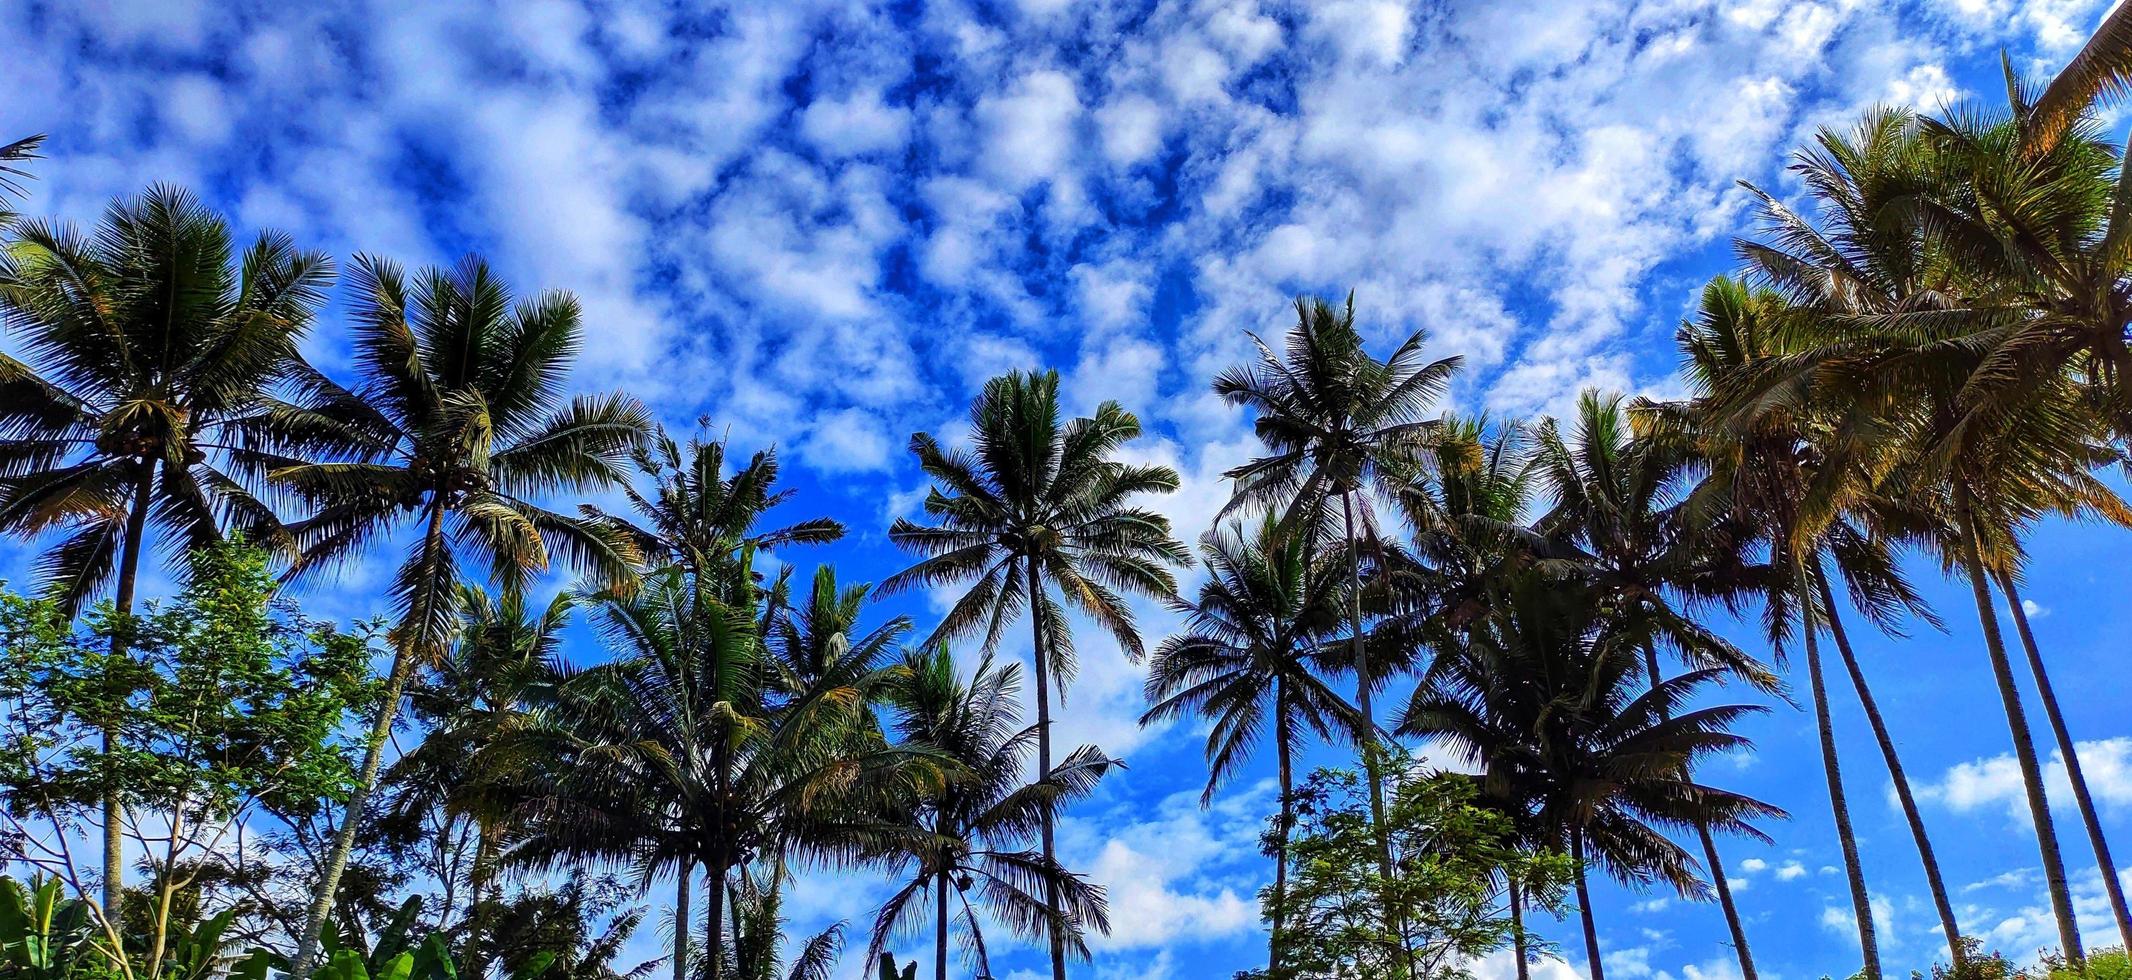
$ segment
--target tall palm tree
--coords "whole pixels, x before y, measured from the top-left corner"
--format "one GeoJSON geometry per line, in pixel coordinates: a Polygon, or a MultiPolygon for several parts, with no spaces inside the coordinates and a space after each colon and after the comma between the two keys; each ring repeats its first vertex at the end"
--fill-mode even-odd
{"type": "MultiPolygon", "coordinates": [[[[159,185],[108,207],[92,240],[57,224],[34,220],[18,228],[0,272],[0,314],[23,337],[26,360],[0,356],[0,532],[29,538],[56,531],[63,537],[38,563],[47,587],[71,615],[115,579],[114,608],[121,617],[132,613],[138,575],[151,527],[176,551],[189,555],[235,528],[266,546],[282,544],[281,524],[256,495],[263,448],[277,444],[260,411],[268,389],[298,364],[297,341],[308,330],[334,274],[325,254],[299,250],[287,236],[264,232],[234,263],[228,225],[183,189],[159,185]]],[[[114,773],[103,788],[103,914],[116,918],[123,894],[122,787],[114,773]]],[[[124,631],[113,636],[113,661],[124,655],[124,631]]]]}
{"type": "Polygon", "coordinates": [[[1488,611],[1466,629],[1440,635],[1436,658],[1408,706],[1400,731],[1439,739],[1450,753],[1479,769],[1487,798],[1514,800],[1575,862],[1575,880],[1592,980],[1603,980],[1604,970],[1586,877],[1587,864],[1595,863],[1626,883],[1668,883],[1687,896],[1702,889],[1694,860],[1658,829],[1704,826],[1766,840],[1749,820],[1784,815],[1769,804],[1693,781],[1694,761],[1748,745],[1728,728],[1760,706],[1722,705],[1679,711],[1723,672],[1705,667],[1645,688],[1641,685],[1642,649],[1653,640],[1645,624],[1614,616],[1612,593],[1591,583],[1523,570],[1491,584],[1488,611]]]}
{"type": "Polygon", "coordinates": [[[545,509],[533,497],[605,489],[623,482],[622,463],[646,433],[647,417],[637,401],[620,393],[564,399],[564,380],[580,341],[579,305],[567,292],[550,292],[516,302],[483,261],[469,257],[452,270],[426,269],[410,279],[388,260],[359,255],[354,276],[353,334],[361,380],[353,391],[313,372],[301,378],[303,398],[274,407],[273,422],[292,433],[336,435],[358,447],[349,460],[288,463],[270,477],[317,511],[292,529],[304,549],[292,576],[352,559],[395,530],[411,524],[419,530],[389,590],[400,620],[391,633],[394,657],[362,765],[301,932],[292,972],[303,980],[314,965],[319,935],[364,817],[405,685],[417,666],[445,653],[458,611],[454,597],[463,578],[462,562],[477,560],[504,590],[518,590],[556,558],[603,582],[625,581],[637,557],[632,548],[587,521],[545,509]]]}
{"type": "Polygon", "coordinates": [[[18,217],[9,206],[10,200],[18,200],[26,196],[26,191],[21,181],[34,178],[28,171],[15,165],[42,157],[39,151],[46,137],[40,133],[5,144],[0,144],[0,232],[6,231],[18,217]]]}
{"type": "Polygon", "coordinates": [[[959,916],[965,928],[962,944],[979,977],[992,975],[977,906],[1029,940],[1063,933],[1077,955],[1086,956],[1085,932],[1109,930],[1104,890],[1027,847],[1028,837],[1069,802],[1086,797],[1117,762],[1092,745],[1077,747],[1049,776],[1025,783],[1023,773],[1039,729],[1021,724],[1019,663],[996,664],[986,653],[967,682],[960,679],[945,645],[907,654],[903,671],[889,698],[903,740],[929,746],[956,763],[961,776],[918,800],[905,828],[876,859],[890,862],[906,878],[878,911],[865,963],[875,961],[895,934],[932,914],[936,980],[947,979],[950,924],[959,916]],[[924,908],[930,890],[933,908],[924,908]]]}
{"type": "MultiPolygon", "coordinates": [[[[1173,492],[1180,479],[1169,467],[1120,463],[1114,455],[1141,432],[1137,417],[1108,401],[1091,416],[1062,421],[1056,373],[1031,373],[1015,372],[990,380],[971,407],[972,450],[948,450],[927,434],[913,435],[910,446],[933,483],[922,506],[937,523],[929,526],[899,517],[889,530],[891,541],[926,557],[882,583],[882,592],[968,583],[968,588],[941,621],[926,645],[979,634],[987,651],[995,648],[1009,622],[1027,610],[1032,636],[1036,686],[1039,781],[1051,774],[1050,709],[1053,680],[1069,681],[1075,666],[1072,632],[1065,613],[1068,603],[1109,633],[1130,658],[1139,659],[1144,649],[1125,594],[1167,599],[1177,593],[1170,567],[1190,562],[1187,548],[1171,536],[1168,518],[1134,504],[1142,494],[1173,492]]],[[[1066,936],[1053,934],[1050,944],[1054,980],[1065,978],[1066,936]]],[[[1046,814],[1041,832],[1043,858],[1055,863],[1053,820],[1046,814]]],[[[1055,888],[1051,889],[1053,921],[1063,916],[1055,888]]]]}
{"type": "Polygon", "coordinates": [[[1428,416],[1462,362],[1456,356],[1425,363],[1422,331],[1411,333],[1385,361],[1376,360],[1365,350],[1351,296],[1339,309],[1321,300],[1297,299],[1296,319],[1279,354],[1253,334],[1258,361],[1226,368],[1213,382],[1213,391],[1229,403],[1255,412],[1254,431],[1269,453],[1227,472],[1234,490],[1224,515],[1239,508],[1285,508],[1284,530],[1298,530],[1337,499],[1341,514],[1341,537],[1347,556],[1350,649],[1358,682],[1356,704],[1362,720],[1360,744],[1378,836],[1381,875],[1391,881],[1391,848],[1386,832],[1372,689],[1381,675],[1370,670],[1362,611],[1362,542],[1376,537],[1370,496],[1374,490],[1390,497],[1441,426],[1428,416]]]}
{"type": "Polygon", "coordinates": [[[1806,386],[1775,390],[1749,412],[1734,409],[1749,381],[1798,353],[1797,342],[1786,330],[1792,313],[1780,295],[1722,276],[1705,287],[1699,313],[1678,332],[1690,397],[1673,403],[1637,402],[1635,417],[1644,437],[1693,454],[1705,475],[1684,504],[1687,517],[1706,528],[1728,523],[1769,541],[1769,567],[1733,570],[1742,586],[1760,593],[1768,635],[1781,651],[1795,619],[1799,622],[1826,782],[1867,971],[1878,971],[1878,939],[1848,806],[1820,659],[1819,627],[1830,629],[1892,778],[1955,962],[1963,958],[1962,938],[1943,876],[1898,752],[1845,633],[1824,572],[1824,559],[1833,559],[1862,611],[1887,629],[1900,609],[1937,622],[1896,570],[1885,539],[1889,501],[1867,489],[1875,446],[1861,447],[1858,435],[1842,427],[1806,386]]]}
{"type": "MultiPolygon", "coordinates": [[[[945,773],[936,753],[919,746],[888,746],[872,725],[870,707],[895,675],[872,652],[849,651],[810,688],[777,702],[764,697],[761,643],[753,610],[705,597],[692,578],[671,568],[651,575],[634,592],[605,592],[591,602],[595,623],[620,659],[566,674],[537,712],[538,723],[523,738],[494,749],[483,766],[535,784],[526,806],[528,829],[513,858],[537,869],[575,862],[616,863],[631,867],[639,883],[701,865],[707,870],[707,973],[714,980],[724,977],[728,898],[734,871],[758,860],[796,854],[803,859],[853,861],[878,850],[893,831],[885,817],[895,801],[938,789],[945,773]]],[[[690,925],[683,909],[676,924],[676,956],[687,963],[690,925]]]]}
{"type": "Polygon", "coordinates": [[[782,894],[774,881],[768,888],[744,872],[731,891],[733,936],[723,951],[727,975],[737,980],[830,980],[843,947],[843,922],[837,922],[804,941],[787,965],[782,948],[787,937],[782,909],[782,894]]]}
{"type": "Polygon", "coordinates": [[[1276,516],[1268,515],[1251,537],[1238,525],[1210,532],[1202,539],[1201,556],[1211,574],[1194,599],[1173,604],[1185,619],[1178,633],[1161,642],[1152,659],[1146,685],[1150,706],[1140,721],[1144,725],[1192,713],[1212,722],[1205,749],[1209,772],[1202,805],[1243,765],[1265,735],[1270,716],[1280,795],[1268,971],[1281,971],[1289,838],[1293,825],[1293,755],[1308,734],[1329,742],[1342,734],[1352,736],[1360,716],[1321,679],[1332,659],[1347,652],[1338,640],[1345,612],[1343,555],[1316,550],[1303,535],[1281,534],[1276,516]]]}
{"type": "MultiPolygon", "coordinates": [[[[1801,313],[1814,343],[1742,387],[1739,405],[1770,390],[1812,390],[1827,407],[1842,404],[1849,428],[1889,447],[1886,482],[1916,510],[1936,516],[1946,531],[1931,541],[1969,580],[2025,787],[2064,954],[2077,963],[2084,953],[2029,726],[1990,597],[1989,570],[2013,549],[2012,532],[2046,510],[2108,505],[2115,498],[2090,475],[2095,402],[2061,372],[2020,371],[2008,325],[2028,318],[1983,261],[1994,248],[1971,240],[1953,213],[1994,211],[1997,199],[2014,189],[2032,209],[1996,217],[2080,211],[2098,198],[2096,154],[2088,140],[2062,140],[2049,159],[2002,171],[1973,165],[1983,157],[2018,155],[2019,125],[1969,118],[1922,127],[1905,112],[1870,115],[1854,134],[1822,133],[1819,152],[1802,154],[1798,167],[1824,209],[1826,226],[1817,226],[1764,199],[1776,243],[1744,247],[1744,252],[1801,313]],[[1991,383],[2011,372],[2027,379],[2017,386],[1991,383]]],[[[2073,223],[2027,222],[2020,235],[2031,259],[2069,254],[2086,231],[2073,223]]]]}
{"type": "MultiPolygon", "coordinates": [[[[1708,535],[1682,515],[1690,458],[1662,441],[1633,440],[1623,397],[1587,391],[1578,400],[1575,423],[1567,440],[1552,418],[1541,424],[1536,453],[1537,470],[1554,497],[1552,508],[1537,523],[1541,533],[1564,537],[1588,555],[1587,565],[1601,587],[1618,596],[1622,615],[1650,621],[1653,639],[1667,635],[1685,639],[1673,648],[1695,659],[1694,667],[1725,670],[1768,692],[1778,687],[1775,676],[1702,629],[1674,605],[1673,596],[1708,588],[1709,565],[1729,566],[1734,550],[1727,535],[1708,535]]],[[[1758,975],[1715,839],[1707,826],[1696,828],[1711,884],[1724,914],[1744,978],[1752,980],[1758,975]]],[[[1656,641],[1643,649],[1649,686],[1656,691],[1663,682],[1656,641]]]]}
{"type": "MultiPolygon", "coordinates": [[[[638,469],[651,485],[645,490],[621,487],[635,515],[613,515],[589,504],[580,507],[587,519],[633,543],[649,567],[678,566],[710,583],[722,569],[749,575],[753,568],[734,568],[735,559],[745,550],[776,550],[786,545],[821,544],[837,541],[846,530],[840,522],[821,516],[778,527],[761,528],[768,512],[789,500],[794,490],[776,488],[780,466],[774,449],[760,451],[729,475],[725,470],[729,448],[725,440],[710,440],[700,431],[684,446],[662,430],[650,443],[632,453],[638,469]]],[[[734,585],[726,581],[712,591],[730,603],[738,601],[734,585]]]]}
{"type": "Polygon", "coordinates": [[[868,662],[878,662],[913,626],[908,617],[898,615],[869,630],[862,630],[860,619],[873,587],[860,583],[840,588],[834,567],[825,565],[818,568],[803,602],[776,619],[771,628],[770,645],[784,688],[801,692],[820,680],[837,663],[856,653],[868,662]]]}
{"type": "Polygon", "coordinates": [[[453,650],[413,683],[407,703],[425,729],[421,742],[394,761],[382,778],[382,784],[397,788],[389,810],[406,821],[441,808],[450,818],[469,820],[474,828],[474,853],[466,877],[469,894],[461,945],[460,968],[477,979],[486,971],[495,886],[514,803],[523,787],[500,784],[477,769],[474,762],[485,748],[527,723],[533,689],[553,682],[562,634],[574,602],[571,593],[559,593],[538,610],[529,608],[522,593],[507,592],[495,597],[477,585],[465,584],[459,592],[460,621],[453,650]]]}

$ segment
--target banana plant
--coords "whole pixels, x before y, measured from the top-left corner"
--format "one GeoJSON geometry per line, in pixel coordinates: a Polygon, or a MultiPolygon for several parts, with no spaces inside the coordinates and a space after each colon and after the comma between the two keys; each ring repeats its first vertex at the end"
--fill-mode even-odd
{"type": "Polygon", "coordinates": [[[39,877],[26,884],[11,877],[0,877],[0,977],[9,980],[77,980],[81,978],[113,975],[110,946],[103,941],[89,905],[82,900],[66,897],[61,881],[39,877]]]}

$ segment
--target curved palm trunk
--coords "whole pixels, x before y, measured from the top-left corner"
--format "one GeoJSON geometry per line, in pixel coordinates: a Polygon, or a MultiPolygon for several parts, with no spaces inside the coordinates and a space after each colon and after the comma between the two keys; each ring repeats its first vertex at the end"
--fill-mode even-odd
{"type": "MultiPolygon", "coordinates": [[[[118,923],[123,901],[124,873],[123,836],[124,807],[122,790],[116,773],[107,771],[104,775],[102,806],[103,886],[103,911],[108,922],[118,923]]],[[[114,610],[123,617],[131,615],[134,605],[139,565],[150,507],[156,463],[145,460],[143,471],[137,482],[124,533],[123,549],[114,599],[114,610]]],[[[113,664],[126,655],[126,636],[115,632],[110,642],[109,655],[113,664]]],[[[115,732],[107,725],[102,734],[102,751],[107,761],[116,757],[115,732]]]]}
{"type": "Polygon", "coordinates": [[[684,861],[678,871],[674,919],[673,980],[688,980],[690,948],[692,930],[691,905],[693,862],[684,861]]]}
{"type": "Polygon", "coordinates": [[[1517,980],[1530,980],[1528,940],[1524,925],[1521,895],[1514,877],[1507,879],[1506,886],[1511,921],[1517,980]]]}
{"type": "MultiPolygon", "coordinates": [[[[1715,891],[1728,927],[1741,969],[1743,980],[1757,980],[1757,974],[1742,922],[1732,895],[1719,851],[1707,824],[1698,824],[1697,831],[1715,891]]],[[[1655,645],[1645,642],[1643,650],[1650,688],[1655,694],[1661,686],[1662,676],[1655,645]]],[[[1661,704],[1659,711],[1661,720],[1670,720],[1670,712],[1661,704]]],[[[1681,774],[1688,775],[1684,766],[1681,774]]]]}
{"type": "Polygon", "coordinates": [[[1574,881],[1587,951],[1589,970],[1591,980],[1604,980],[1604,973],[1595,921],[1587,885],[1587,870],[1582,832],[1572,830],[1570,836],[1575,875],[1574,881]]]}
{"type": "Polygon", "coordinates": [[[1877,933],[1843,783],[1817,638],[1819,629],[1815,613],[1815,591],[1807,585],[1804,564],[1800,562],[1798,597],[1800,603],[1801,631],[1807,662],[1817,729],[1833,817],[1842,854],[1861,946],[1863,976],[1868,980],[1880,980],[1882,973],[1877,941],[1877,933]]]}
{"type": "MultiPolygon", "coordinates": [[[[1050,710],[1049,706],[1050,668],[1041,611],[1042,581],[1036,559],[1032,554],[1026,561],[1033,641],[1032,653],[1036,683],[1038,727],[1039,780],[1049,780],[1052,765],[1050,710]]],[[[1055,880],[1047,877],[1045,888],[1046,909],[1053,922],[1048,936],[1053,980],[1066,980],[1066,949],[1063,935],[1058,890],[1055,880]]],[[[1047,807],[1044,812],[1040,832],[1041,850],[1047,866],[1055,868],[1055,827],[1052,810],[1047,807]]]]}
{"type": "Polygon", "coordinates": [[[1866,680],[1838,613],[1834,594],[1825,572],[1817,566],[1815,573],[1831,634],[1882,754],[1918,852],[1941,925],[1949,947],[1952,964],[1959,970],[1964,966],[1966,957],[1959,926],[1943,876],[1913,792],[1891,736],[1866,680]]]}
{"type": "Polygon", "coordinates": [[[1292,723],[1288,708],[1285,677],[1276,675],[1275,681],[1276,747],[1280,796],[1276,850],[1276,868],[1269,948],[1269,973],[1277,976],[1281,965],[1286,913],[1286,887],[1289,844],[1293,823],[1293,780],[1291,747],[1292,723]]]}
{"type": "Polygon", "coordinates": [[[2010,611],[2036,683],[2047,720],[2064,761],[2076,804],[2096,859],[2121,941],[2128,949],[2132,949],[2132,912],[2128,912],[2126,897],[2075,748],[2031,628],[2028,615],[2011,574],[2001,573],[1996,577],[2007,597],[2010,611]]]}
{"type": "Polygon", "coordinates": [[[947,980],[948,960],[949,900],[950,876],[944,873],[938,877],[936,884],[937,895],[935,940],[936,980],[947,980]]]}
{"type": "Polygon", "coordinates": [[[2061,941],[2061,951],[2070,965],[2079,966],[2086,960],[2063,862],[2031,732],[1994,609],[1982,562],[1980,538],[1967,494],[1956,491],[1964,565],[1969,578],[1981,628],[2019,764],[2048,890],[2061,941]]]}
{"type": "MultiPolygon", "coordinates": [[[[1352,657],[1357,676],[1357,709],[1361,717],[1360,745],[1369,793],[1372,820],[1375,830],[1381,879],[1388,886],[1395,878],[1383,793],[1383,781],[1372,699],[1369,663],[1363,631],[1359,573],[1359,543],[1355,530],[1352,492],[1342,495],[1343,533],[1347,555],[1349,586],[1348,604],[1352,657]]],[[[1387,901],[1383,910],[1386,931],[1401,938],[1401,946],[1408,949],[1407,932],[1392,903],[1387,901]]],[[[1414,966],[1409,956],[1408,971],[1412,976],[1414,966]]]]}
{"type": "MultiPolygon", "coordinates": [[[[421,655],[428,652],[428,638],[402,634],[395,643],[394,659],[377,714],[367,738],[362,768],[344,809],[343,818],[306,915],[290,970],[291,980],[308,980],[315,966],[322,932],[331,911],[339,883],[351,855],[366,807],[375,788],[383,756],[406,685],[421,655]]],[[[434,494],[424,544],[424,564],[432,568],[446,559],[443,523],[446,502],[441,494],[434,494]]],[[[430,581],[410,609],[408,624],[426,622],[445,589],[442,583],[430,581]]]]}
{"type": "Polygon", "coordinates": [[[485,904],[495,869],[496,831],[488,820],[476,820],[476,851],[470,877],[470,902],[465,950],[461,961],[466,964],[461,974],[469,980],[479,980],[486,975],[488,963],[484,946],[489,918],[489,911],[485,904]]]}

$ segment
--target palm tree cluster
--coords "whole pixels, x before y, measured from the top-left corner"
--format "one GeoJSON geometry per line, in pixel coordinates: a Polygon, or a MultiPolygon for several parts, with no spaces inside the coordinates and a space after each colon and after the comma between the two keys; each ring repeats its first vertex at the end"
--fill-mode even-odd
{"type": "MultiPolygon", "coordinates": [[[[915,561],[877,586],[796,575],[788,554],[844,536],[837,520],[774,516],[792,498],[770,449],[741,460],[707,428],[677,440],[627,393],[570,394],[582,313],[568,292],[515,293],[479,258],[417,272],[362,254],[341,284],[351,371],[338,378],[303,356],[337,275],[334,260],[269,232],[239,251],[224,221],[183,190],[160,186],[112,204],[92,234],[1,210],[0,306],[21,356],[0,356],[0,532],[48,543],[37,569],[58,609],[131,615],[147,559],[183,562],[229,537],[269,550],[293,584],[394,556],[378,707],[351,749],[355,778],[311,838],[304,911],[283,917],[290,975],[304,980],[390,882],[361,858],[379,840],[423,840],[438,854],[439,924],[464,971],[518,973],[540,934],[576,936],[566,972],[598,978],[641,912],[588,927],[587,874],[611,875],[632,897],[672,887],[669,966],[676,980],[825,976],[845,941],[841,925],[784,948],[784,891],[803,869],[875,869],[895,883],[867,933],[868,963],[901,938],[929,932],[940,980],[957,944],[971,973],[992,976],[989,925],[1046,948],[1055,980],[1110,926],[1104,889],[1060,862],[1057,820],[1123,764],[1092,744],[1055,752],[1054,709],[1077,671],[1077,627],[1091,626],[1147,671],[1145,725],[1204,718],[1210,802],[1270,736],[1281,803],[1271,822],[1268,976],[1303,976],[1286,915],[1299,754],[1314,742],[1351,746],[1359,758],[1379,883],[1413,870],[1386,816],[1412,741],[1470,774],[1463,789],[1529,853],[1570,856],[1589,973],[1605,972],[1587,870],[1717,903],[1743,977],[1758,973],[1719,845],[1785,812],[1707,781],[1710,758],[1748,748],[1737,724],[1789,692],[1776,669],[1799,654],[1866,978],[1883,975],[1823,657],[1832,649],[1868,720],[1925,873],[1954,968],[1971,956],[1913,791],[1848,630],[1858,618],[1891,635],[1940,622],[1901,571],[1906,554],[1935,559],[1969,586],[2029,805],[2063,957],[2086,955],[2026,700],[2000,617],[2009,616],[2121,937],[2132,944],[2132,914],[2020,594],[2028,532],[2050,516],[2132,523],[2101,469],[2126,462],[2132,426],[2132,171],[2098,133],[2092,103],[2132,74],[2132,13],[2120,7],[2072,65],[2038,93],[2008,74],[2005,109],[1875,110],[1852,129],[1824,129],[1792,165],[1808,208],[1750,186],[1763,223],[1677,333],[1685,394],[1669,401],[1587,391],[1567,418],[1523,421],[1442,412],[1461,361],[1429,356],[1419,330],[1375,356],[1353,302],[1298,299],[1291,329],[1212,381],[1214,394],[1247,414],[1264,452],[1227,473],[1233,494],[1193,553],[1147,500],[1180,487],[1172,469],[1130,461],[1140,419],[1114,402],[1070,418],[1054,372],[1011,372],[982,386],[960,445],[918,433],[909,448],[931,484],[921,510],[886,531],[915,561]],[[880,598],[922,589],[952,594],[933,629],[873,611],[880,598]],[[1134,602],[1167,604],[1180,624],[1149,653],[1134,602]],[[1758,618],[1768,662],[1711,626],[1731,614],[1758,618]],[[605,657],[581,663],[562,654],[572,622],[588,623],[605,657]],[[1027,641],[1032,724],[1023,705],[1021,642],[1027,641]],[[1203,563],[1206,575],[1181,594],[1179,571],[1203,563]]],[[[104,834],[99,895],[81,899],[109,927],[131,902],[120,838],[132,791],[108,739],[89,811],[104,834]]],[[[0,204],[20,198],[35,138],[0,147],[0,204]]],[[[1516,876],[1503,875],[1521,977],[1533,957],[1516,876]]],[[[1417,926],[1388,900],[1368,912],[1403,951],[1417,926]]]]}

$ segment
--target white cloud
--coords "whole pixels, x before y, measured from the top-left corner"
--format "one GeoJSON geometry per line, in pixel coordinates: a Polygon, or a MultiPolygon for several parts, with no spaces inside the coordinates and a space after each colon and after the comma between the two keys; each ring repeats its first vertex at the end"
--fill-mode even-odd
{"type": "Polygon", "coordinates": [[[800,116],[800,132],[811,143],[832,157],[901,150],[907,141],[911,122],[909,111],[903,107],[884,105],[879,91],[868,89],[841,99],[819,99],[809,104],[800,116]]]}
{"type": "MultiPolygon", "coordinates": [[[[1923,782],[1916,790],[1920,799],[1935,801],[1957,812],[1970,812],[1984,808],[2002,808],[2010,822],[2025,825],[2029,819],[2026,794],[2017,759],[2011,753],[1961,763],[1949,768],[1939,780],[1923,782]]],[[[2087,785],[2099,808],[2110,813],[2132,804],[2132,737],[2120,737],[2075,743],[2087,785]]],[[[2072,802],[2070,781],[2061,752],[2052,750],[2044,772],[2046,790],[2054,808],[2069,808],[2072,802]]]]}
{"type": "Polygon", "coordinates": [[[1060,174],[1078,142],[1077,126],[1083,108],[1071,76],[1054,69],[1043,69],[1021,76],[1008,93],[983,98],[973,112],[984,130],[984,148],[977,164],[1009,189],[1018,191],[1060,174]]]}

